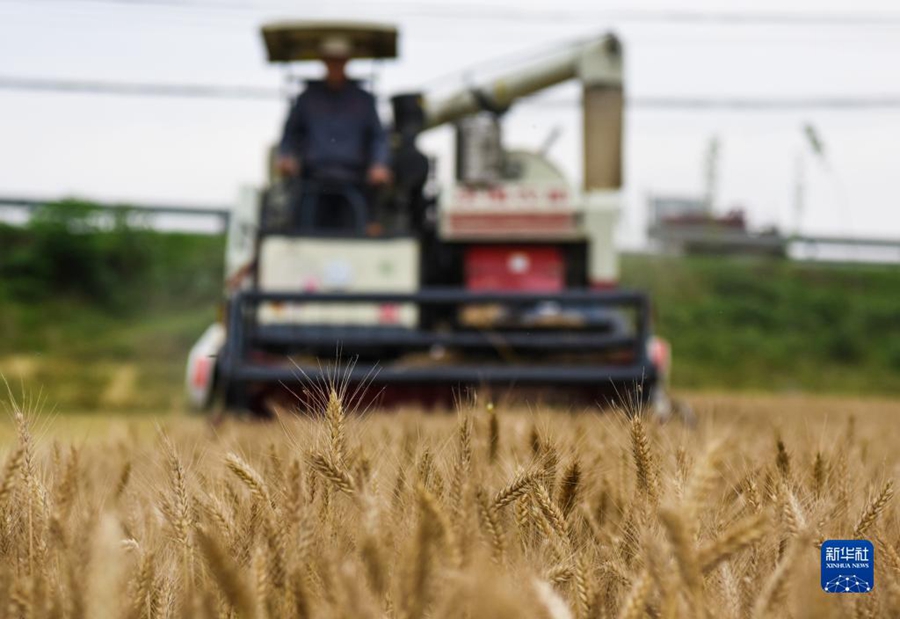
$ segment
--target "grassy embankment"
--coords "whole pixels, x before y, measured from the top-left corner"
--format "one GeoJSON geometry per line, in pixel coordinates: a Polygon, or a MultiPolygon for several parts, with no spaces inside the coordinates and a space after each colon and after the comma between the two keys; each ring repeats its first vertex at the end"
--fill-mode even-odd
{"type": "MultiPolygon", "coordinates": [[[[214,316],[220,292],[223,238],[153,233],[118,223],[101,232],[71,234],[93,217],[86,207],[73,219],[70,206],[64,217],[52,209],[26,229],[0,228],[0,371],[16,385],[21,382],[30,391],[41,388],[50,402],[64,409],[166,409],[179,406],[183,366],[187,350],[214,316]]],[[[688,389],[795,390],[858,394],[900,394],[900,271],[896,267],[819,265],[725,258],[674,259],[624,256],[623,283],[652,291],[659,332],[673,342],[675,387],[688,389]]]]}
{"type": "Polygon", "coordinates": [[[0,370],[17,389],[21,384],[29,394],[40,390],[50,404],[65,410],[120,409],[164,410],[180,405],[183,365],[187,350],[215,316],[222,280],[223,239],[218,237],[153,233],[122,221],[94,223],[95,214],[85,205],[75,205],[74,213],[51,209],[39,215],[26,230],[0,226],[0,370]],[[87,234],[74,231],[95,230],[87,234]]]}
{"type": "Polygon", "coordinates": [[[623,260],[623,280],[630,286],[648,289],[653,295],[659,333],[671,340],[674,352],[674,381],[680,387],[766,390],[770,391],[799,390],[824,392],[900,394],[900,270],[894,265],[835,265],[735,258],[654,258],[634,256],[623,260]]]}

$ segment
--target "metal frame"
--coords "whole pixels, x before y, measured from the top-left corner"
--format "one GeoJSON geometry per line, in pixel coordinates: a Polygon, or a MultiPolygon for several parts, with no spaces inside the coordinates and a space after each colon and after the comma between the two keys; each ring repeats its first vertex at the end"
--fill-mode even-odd
{"type": "Polygon", "coordinates": [[[384,293],[276,293],[251,290],[235,294],[229,305],[227,342],[220,358],[219,374],[227,385],[287,383],[335,377],[352,382],[363,381],[373,384],[513,385],[548,386],[574,385],[602,387],[612,385],[652,387],[656,381],[656,370],[647,355],[646,343],[651,336],[649,298],[641,292],[572,290],[558,293],[475,292],[457,288],[431,288],[408,294],[384,293]],[[256,319],[256,308],[263,303],[332,303],[336,304],[413,303],[422,306],[502,303],[512,305],[529,305],[547,302],[588,304],[606,307],[632,308],[636,311],[635,332],[630,335],[583,332],[575,329],[555,329],[535,332],[467,331],[446,333],[414,329],[374,326],[259,325],[256,319]],[[272,365],[252,360],[249,353],[256,351],[278,352],[315,344],[341,344],[351,354],[366,347],[387,345],[406,350],[425,349],[434,344],[460,348],[494,347],[499,342],[512,348],[551,352],[620,351],[631,352],[634,360],[627,364],[542,363],[462,364],[431,367],[415,367],[361,362],[351,359],[342,367],[272,365]]]}
{"type": "MultiPolygon", "coordinates": [[[[262,216],[257,235],[261,239],[267,236],[307,237],[311,236],[340,237],[366,237],[366,230],[369,219],[368,214],[369,208],[367,199],[363,191],[356,185],[349,183],[325,182],[313,179],[294,178],[285,182],[283,188],[289,201],[286,207],[289,211],[287,227],[266,228],[266,218],[262,216]],[[315,221],[323,204],[322,196],[342,196],[353,215],[354,226],[345,230],[316,229],[315,221]]],[[[270,193],[261,205],[263,213],[272,208],[270,193]]]]}

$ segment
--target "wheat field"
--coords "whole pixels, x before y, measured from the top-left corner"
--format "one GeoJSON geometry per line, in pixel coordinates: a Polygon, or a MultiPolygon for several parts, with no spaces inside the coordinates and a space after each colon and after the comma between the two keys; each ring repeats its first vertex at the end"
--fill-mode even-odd
{"type": "Polygon", "coordinates": [[[0,432],[0,617],[214,617],[581,618],[900,617],[900,532],[892,485],[900,457],[892,433],[900,406],[889,401],[714,397],[694,397],[697,424],[660,423],[637,412],[562,411],[465,399],[452,413],[356,411],[346,394],[323,392],[320,407],[264,423],[228,419],[216,426],[197,418],[169,417],[161,420],[93,419],[91,432],[61,416],[48,420],[27,404],[11,402],[0,432]],[[870,594],[828,595],[819,588],[819,544],[826,539],[870,538],[876,546],[874,590],[870,594]]]}

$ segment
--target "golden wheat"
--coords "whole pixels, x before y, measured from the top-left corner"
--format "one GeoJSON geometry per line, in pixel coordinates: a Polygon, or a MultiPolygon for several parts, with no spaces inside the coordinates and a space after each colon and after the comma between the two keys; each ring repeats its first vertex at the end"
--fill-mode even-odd
{"type": "MultiPolygon", "coordinates": [[[[623,617],[694,618],[900,616],[900,515],[892,499],[900,454],[884,429],[900,410],[893,403],[810,404],[760,400],[696,401],[699,421],[694,428],[637,414],[524,410],[463,403],[459,415],[410,412],[359,414],[332,389],[321,394],[322,408],[262,424],[229,419],[212,429],[199,420],[169,419],[156,431],[144,432],[137,421],[110,420],[107,431],[88,440],[47,440],[47,423],[14,405],[8,428],[0,427],[0,550],[0,617],[97,617],[149,619],[176,617],[421,618],[482,617],[585,619],[623,617]],[[818,585],[819,547],[823,539],[870,538],[876,545],[876,587],[865,596],[826,595],[818,585]]],[[[65,431],[67,419],[58,416],[54,423],[65,431]]]]}

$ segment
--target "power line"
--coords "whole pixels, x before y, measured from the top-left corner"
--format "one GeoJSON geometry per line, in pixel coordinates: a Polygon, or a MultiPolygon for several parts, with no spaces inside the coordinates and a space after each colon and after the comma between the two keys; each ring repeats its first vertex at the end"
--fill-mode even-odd
{"type": "Polygon", "coordinates": [[[284,99],[286,95],[279,89],[250,86],[167,84],[153,83],[67,80],[39,78],[0,76],[0,90],[30,92],[133,96],[140,97],[163,97],[186,98],[260,100],[284,99]]]}
{"type": "MultiPolygon", "coordinates": [[[[781,12],[761,11],[657,10],[603,9],[590,11],[552,10],[529,10],[481,3],[470,7],[458,5],[412,5],[401,2],[379,3],[379,14],[389,14],[395,17],[420,17],[440,19],[481,20],[496,20],[545,23],[551,20],[583,23],[592,20],[605,20],[619,22],[685,25],[780,26],[876,27],[900,26],[900,12],[808,12],[786,11],[781,12]]],[[[83,5],[91,4],[209,11],[239,11],[248,12],[297,10],[295,2],[271,2],[250,4],[231,0],[208,1],[192,0],[74,0],[83,5]]],[[[32,7],[42,4],[74,4],[72,0],[1,0],[5,3],[27,4],[32,7]]],[[[370,9],[372,4],[351,0],[338,3],[342,8],[370,9]]]]}
{"type": "MultiPolygon", "coordinates": [[[[776,98],[735,97],[657,96],[629,97],[626,104],[633,108],[667,110],[698,111],[716,110],[758,112],[766,112],[816,109],[827,110],[846,111],[876,109],[900,109],[900,96],[845,97],[819,96],[814,97],[776,98]]],[[[574,100],[536,100],[532,103],[546,107],[565,107],[581,104],[574,100]]]]}
{"type": "MultiPolygon", "coordinates": [[[[104,95],[157,98],[157,97],[226,100],[250,100],[271,101],[284,99],[288,96],[282,89],[254,86],[226,85],[196,85],[153,83],[67,80],[26,77],[0,76],[0,90],[25,92],[104,95]]],[[[661,96],[649,95],[627,98],[628,107],[643,109],[697,111],[722,110],[756,112],[816,109],[837,110],[900,109],[900,95],[840,96],[818,96],[773,98],[769,97],[661,96]]],[[[534,107],[562,108],[579,106],[580,102],[574,99],[550,99],[536,97],[523,100],[534,107]]]]}
{"type": "Polygon", "coordinates": [[[873,26],[900,25],[900,14],[895,12],[879,13],[824,13],[816,14],[796,12],[726,12],[681,10],[650,12],[646,11],[622,10],[624,11],[608,11],[612,19],[622,21],[684,24],[733,25],[745,26],[750,25],[834,26],[844,27],[855,26],[873,26]]]}

